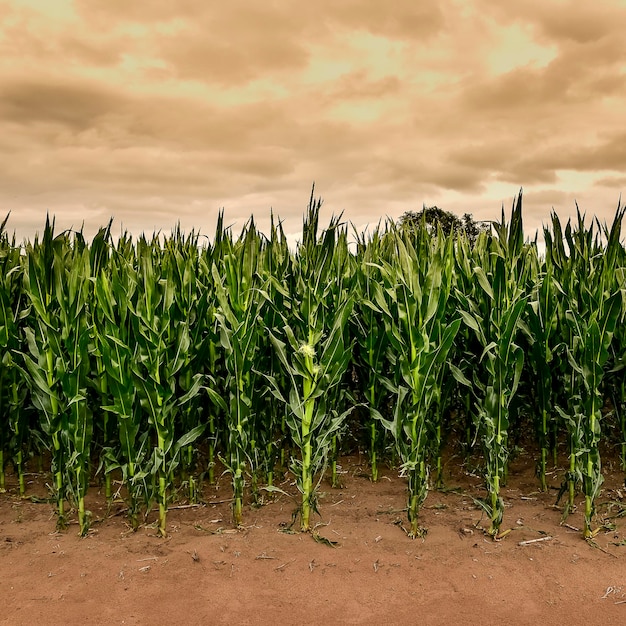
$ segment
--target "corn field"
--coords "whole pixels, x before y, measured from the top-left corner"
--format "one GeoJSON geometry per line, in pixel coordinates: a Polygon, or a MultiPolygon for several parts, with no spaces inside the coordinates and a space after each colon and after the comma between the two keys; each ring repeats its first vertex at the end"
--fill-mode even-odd
{"type": "Polygon", "coordinates": [[[81,535],[89,532],[91,516],[84,503],[90,485],[99,482],[104,499],[124,498],[133,529],[157,506],[159,535],[166,536],[168,506],[174,500],[201,501],[203,486],[223,473],[231,481],[233,524],[242,524],[246,503],[276,489],[275,476],[290,473],[299,491],[298,515],[302,531],[311,530],[322,478],[337,482],[337,460],[358,445],[368,456],[374,482],[381,462],[397,467],[406,478],[408,535],[423,535],[418,516],[430,489],[444,486],[443,455],[452,449],[460,465],[470,461],[481,468],[486,495],[479,503],[489,520],[489,534],[498,538],[505,511],[502,493],[513,451],[520,440],[535,457],[538,489],[548,490],[546,475],[551,467],[562,467],[560,496],[567,516],[577,495],[584,497],[584,537],[596,534],[595,504],[603,481],[602,458],[618,459],[626,472],[626,344],[625,327],[626,254],[619,233],[625,209],[618,206],[612,226],[593,221],[589,226],[581,215],[563,226],[554,212],[544,231],[545,253],[540,254],[536,241],[524,241],[521,192],[510,212],[471,242],[462,233],[445,236],[425,223],[404,228],[390,221],[368,233],[353,233],[339,218],[320,228],[320,201],[312,196],[304,218],[302,240],[292,251],[280,224],[273,220],[268,236],[260,233],[252,219],[236,237],[220,216],[212,239],[175,230],[169,236],[111,237],[111,222],[88,243],[81,232],[55,232],[55,222],[47,220],[41,236],[19,245],[7,233],[5,220],[0,227],[0,490],[11,467],[22,496],[27,496],[25,475],[29,467],[51,472],[50,488],[60,530],[77,517],[81,535]]]}

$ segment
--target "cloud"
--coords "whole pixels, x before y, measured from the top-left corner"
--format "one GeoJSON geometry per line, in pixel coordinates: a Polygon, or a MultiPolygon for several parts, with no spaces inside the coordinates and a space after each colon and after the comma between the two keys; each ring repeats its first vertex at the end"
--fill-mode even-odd
{"type": "Polygon", "coordinates": [[[38,3],[34,0],[0,1],[0,207],[13,207],[12,219],[25,229],[45,206],[75,219],[83,207],[88,220],[111,212],[126,224],[168,226],[177,216],[204,227],[222,205],[234,223],[242,224],[252,211],[267,217],[271,206],[289,222],[290,232],[298,230],[312,180],[326,200],[324,211],[340,213],[363,224],[430,203],[474,215],[479,219],[494,218],[523,185],[528,216],[538,224],[553,204],[566,205],[576,197],[613,208],[624,181],[626,135],[621,131],[626,99],[626,49],[621,41],[626,15],[622,2],[604,0],[584,6],[571,0],[502,2],[491,0],[398,1],[391,6],[372,0],[321,1],[314,4],[274,0],[261,5],[242,0],[214,4],[199,0],[128,2],[122,0],[38,3]]]}
{"type": "Polygon", "coordinates": [[[433,0],[427,0],[417,3],[411,0],[397,0],[393,5],[393,10],[387,5],[376,0],[345,0],[341,2],[332,1],[322,2],[324,9],[323,18],[327,23],[335,23],[347,29],[363,29],[373,34],[394,39],[398,38],[402,40],[423,40],[436,36],[445,25],[444,14],[440,2],[433,0]]]}
{"type": "Polygon", "coordinates": [[[369,100],[381,97],[392,97],[402,92],[402,80],[397,76],[393,75],[384,77],[377,79],[372,79],[365,70],[360,69],[354,71],[348,72],[340,76],[335,85],[330,86],[329,90],[325,97],[329,100],[346,102],[361,99],[365,99],[369,100]]]}
{"type": "Polygon", "coordinates": [[[94,84],[62,82],[22,80],[4,81],[0,110],[3,120],[23,125],[39,122],[56,123],[67,126],[77,131],[87,129],[98,123],[100,119],[112,110],[117,109],[123,102],[123,98],[108,89],[94,84]]]}
{"type": "Polygon", "coordinates": [[[595,182],[595,185],[602,187],[607,187],[613,189],[622,189],[626,190],[626,174],[621,176],[610,176],[598,178],[595,182]]]}
{"type": "Polygon", "coordinates": [[[589,172],[599,170],[606,170],[623,171],[626,167],[626,133],[620,132],[606,138],[599,139],[592,143],[583,143],[579,145],[565,144],[549,148],[542,153],[522,161],[528,166],[532,163],[532,167],[545,170],[573,170],[583,172],[589,172]]]}
{"type": "Polygon", "coordinates": [[[535,26],[539,35],[549,40],[556,40],[581,44],[587,44],[597,42],[605,37],[613,37],[616,32],[615,25],[626,21],[626,7],[618,1],[600,2],[582,5],[574,0],[563,2],[545,3],[534,0],[530,2],[522,2],[519,6],[519,13],[535,26]]]}
{"type": "Polygon", "coordinates": [[[200,29],[182,40],[177,36],[164,37],[157,45],[159,56],[178,79],[190,79],[229,85],[244,84],[257,79],[268,72],[283,73],[305,68],[308,58],[307,52],[297,41],[281,40],[268,40],[262,36],[253,37],[232,37],[226,34],[223,39],[207,39],[205,33],[200,29]]]}
{"type": "Polygon", "coordinates": [[[0,58],[5,60],[8,70],[15,66],[15,60],[19,60],[18,66],[31,65],[35,69],[41,68],[41,64],[51,69],[54,63],[61,63],[63,68],[54,68],[56,74],[59,69],[67,73],[68,65],[72,68],[88,66],[113,66],[119,63],[132,43],[132,39],[125,35],[106,30],[96,29],[78,19],[70,10],[53,10],[63,3],[56,0],[54,3],[44,3],[43,8],[54,9],[50,12],[41,12],[41,3],[28,6],[20,6],[19,2],[0,3],[3,19],[0,25],[0,58]]]}
{"type": "Polygon", "coordinates": [[[473,4],[477,6],[487,15],[491,16],[501,25],[519,22],[527,24],[534,29],[538,37],[551,41],[585,44],[596,41],[608,35],[613,35],[620,29],[615,27],[626,20],[626,8],[620,0],[599,0],[598,2],[582,4],[576,0],[555,0],[549,3],[538,0],[517,0],[514,5],[496,0],[475,0],[473,4]]]}
{"type": "Polygon", "coordinates": [[[307,65],[309,54],[301,36],[304,29],[295,11],[276,10],[272,5],[260,5],[248,4],[245,8],[236,2],[213,6],[220,8],[201,16],[199,20],[187,23],[182,31],[155,39],[155,52],[172,70],[178,78],[220,83],[228,85],[241,84],[258,79],[269,72],[282,74],[300,70],[307,65]]]}
{"type": "Polygon", "coordinates": [[[80,0],[74,3],[75,8],[80,17],[87,23],[104,22],[109,25],[117,24],[121,21],[128,21],[140,24],[153,24],[157,22],[176,20],[182,16],[186,19],[193,20],[206,14],[209,10],[209,3],[196,0],[179,0],[175,3],[164,0],[144,0],[140,3],[129,3],[124,0],[80,0]]]}
{"type": "Polygon", "coordinates": [[[104,23],[110,28],[120,29],[124,23],[141,24],[141,29],[137,37],[144,40],[152,55],[163,63],[167,72],[178,79],[191,80],[228,86],[240,85],[274,75],[280,78],[306,69],[311,60],[312,48],[325,45],[359,31],[394,40],[425,41],[436,35],[444,26],[444,17],[439,3],[432,1],[417,4],[403,0],[394,4],[394,11],[372,0],[350,0],[340,3],[325,0],[315,5],[301,5],[296,8],[291,2],[281,1],[258,5],[242,0],[232,0],[227,3],[211,4],[190,0],[175,4],[154,0],[130,7],[118,0],[105,3],[94,0],[87,0],[78,4],[79,14],[86,23],[104,23]]]}

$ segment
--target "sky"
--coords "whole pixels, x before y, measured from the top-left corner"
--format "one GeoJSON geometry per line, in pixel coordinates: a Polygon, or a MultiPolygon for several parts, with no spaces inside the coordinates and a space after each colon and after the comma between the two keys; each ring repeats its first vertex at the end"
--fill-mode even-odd
{"type": "Polygon", "coordinates": [[[626,181],[626,0],[393,0],[318,0],[311,2],[284,0],[211,0],[0,0],[0,219],[10,212],[8,228],[18,239],[31,238],[44,227],[47,212],[55,216],[57,230],[82,227],[89,237],[113,217],[113,232],[170,232],[176,225],[211,236],[220,209],[237,232],[251,216],[266,233],[272,211],[291,238],[297,238],[313,183],[323,202],[321,223],[338,214],[359,229],[433,204],[459,215],[470,212],[476,220],[498,219],[523,187],[524,227],[530,237],[547,222],[553,208],[563,222],[580,211],[611,223],[626,181]]]}

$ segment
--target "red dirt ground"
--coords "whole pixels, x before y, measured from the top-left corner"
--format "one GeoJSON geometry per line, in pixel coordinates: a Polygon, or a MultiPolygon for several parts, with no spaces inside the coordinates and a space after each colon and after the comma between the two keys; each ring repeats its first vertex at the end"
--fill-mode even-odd
{"type": "MultiPolygon", "coordinates": [[[[343,460],[343,490],[321,486],[319,535],[339,543],[335,548],[315,541],[311,535],[282,533],[292,516],[294,502],[284,494],[258,508],[245,507],[243,529],[231,529],[227,477],[216,487],[205,487],[203,506],[169,510],[167,539],[158,539],[153,525],[145,525],[136,533],[130,532],[122,513],[103,519],[102,499],[95,488],[90,504],[97,520],[89,537],[78,538],[76,524],[63,533],[54,533],[55,519],[52,504],[37,504],[15,496],[15,479],[10,475],[6,493],[0,495],[0,578],[3,590],[0,623],[13,626],[57,624],[184,624],[386,624],[543,624],[626,624],[626,517],[614,520],[615,530],[598,533],[593,548],[572,528],[560,525],[561,511],[554,507],[555,493],[540,494],[531,467],[519,461],[513,466],[505,496],[507,507],[503,527],[514,529],[498,543],[485,536],[479,526],[487,524],[471,498],[483,496],[480,478],[458,470],[446,478],[447,486],[461,488],[461,492],[431,492],[422,511],[422,523],[429,530],[424,540],[410,540],[397,522],[405,522],[405,481],[393,470],[384,470],[379,484],[369,482],[364,460],[353,456],[343,460]],[[551,538],[521,546],[519,542],[551,538]]],[[[599,512],[607,516],[626,509],[623,475],[610,469],[600,500],[599,512]]],[[[46,475],[30,475],[29,493],[45,494],[46,475]]],[[[581,527],[580,511],[567,518],[568,526],[581,527]]],[[[554,488],[560,483],[560,471],[551,475],[554,488]]],[[[287,481],[282,487],[293,494],[296,488],[287,481]]]]}

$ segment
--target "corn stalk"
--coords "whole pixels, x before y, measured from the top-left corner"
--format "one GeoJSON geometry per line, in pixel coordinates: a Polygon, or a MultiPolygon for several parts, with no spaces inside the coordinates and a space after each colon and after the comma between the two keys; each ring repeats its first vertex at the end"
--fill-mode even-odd
{"type": "Polygon", "coordinates": [[[127,494],[128,516],[132,529],[137,530],[139,522],[140,499],[150,500],[144,469],[148,452],[147,437],[147,420],[143,420],[138,400],[136,383],[132,374],[132,368],[137,358],[133,332],[133,303],[137,296],[137,274],[133,267],[134,255],[119,244],[114,256],[115,262],[101,269],[96,278],[94,290],[99,314],[94,325],[96,346],[103,365],[102,391],[106,393],[107,403],[102,405],[102,411],[115,419],[114,424],[117,435],[104,450],[105,475],[109,476],[114,470],[120,470],[127,494]]]}
{"type": "Polygon", "coordinates": [[[225,365],[226,375],[225,386],[228,396],[222,407],[225,413],[228,436],[226,466],[232,477],[233,493],[233,521],[236,526],[241,524],[246,473],[248,469],[255,473],[254,461],[257,435],[254,431],[255,393],[257,386],[257,374],[255,370],[262,336],[262,310],[265,300],[259,296],[259,240],[254,224],[250,222],[239,246],[234,246],[225,254],[220,270],[215,263],[212,270],[216,294],[219,305],[216,315],[220,328],[220,342],[225,355],[225,365]]]}
{"type": "Polygon", "coordinates": [[[51,452],[51,469],[54,476],[54,489],[57,502],[57,527],[62,530],[67,524],[65,509],[66,485],[64,472],[68,446],[67,437],[68,432],[67,413],[63,404],[60,377],[65,368],[61,337],[62,331],[60,320],[59,304],[55,296],[56,289],[55,284],[63,274],[63,268],[58,268],[66,243],[64,236],[54,237],[54,223],[47,219],[41,242],[37,239],[26,247],[26,262],[24,276],[24,288],[31,313],[24,331],[27,348],[27,352],[21,354],[24,376],[29,388],[33,404],[38,411],[41,428],[51,452]]]}
{"type": "Polygon", "coordinates": [[[160,536],[166,536],[166,521],[169,491],[172,481],[172,475],[180,460],[180,450],[195,441],[206,428],[202,423],[187,432],[177,432],[177,420],[180,409],[200,392],[202,380],[198,376],[189,391],[182,396],[178,395],[177,378],[188,362],[190,341],[189,320],[176,318],[173,307],[174,297],[173,289],[174,283],[170,275],[171,267],[164,255],[158,251],[155,238],[150,245],[143,237],[138,243],[138,297],[133,313],[133,334],[137,345],[136,360],[132,367],[134,378],[140,394],[140,401],[154,434],[152,459],[149,464],[149,472],[157,481],[156,492],[159,509],[158,531],[160,536]]]}
{"type": "Polygon", "coordinates": [[[483,266],[475,265],[473,275],[479,287],[471,298],[457,290],[456,296],[460,304],[460,313],[466,326],[473,331],[483,350],[479,358],[480,368],[475,367],[471,382],[460,368],[453,366],[452,371],[459,382],[472,388],[477,400],[476,414],[477,432],[482,442],[486,465],[487,498],[483,505],[490,518],[489,534],[494,537],[498,535],[503,516],[504,506],[500,491],[507,469],[510,451],[508,446],[510,407],[519,384],[525,356],[515,341],[527,306],[527,300],[522,288],[525,283],[524,273],[527,269],[523,240],[520,194],[513,208],[510,226],[506,224],[503,213],[501,222],[495,225],[496,238],[489,237],[488,253],[483,260],[483,266]]]}
{"type": "Polygon", "coordinates": [[[78,519],[81,535],[85,536],[89,530],[91,513],[85,509],[85,497],[89,486],[91,448],[93,433],[93,412],[87,401],[87,393],[91,371],[89,351],[92,333],[87,305],[90,293],[90,284],[89,279],[91,274],[89,250],[84,243],[81,236],[77,235],[73,246],[66,259],[55,258],[55,266],[63,272],[57,274],[55,284],[57,300],[59,304],[59,320],[61,332],[61,343],[64,363],[59,372],[67,428],[68,456],[65,469],[70,473],[70,483],[78,508],[78,519]]]}
{"type": "Polygon", "coordinates": [[[5,490],[5,466],[9,458],[13,459],[18,478],[20,496],[25,494],[25,487],[23,457],[26,434],[26,424],[24,406],[26,393],[26,388],[20,371],[16,364],[21,346],[20,332],[23,318],[25,314],[25,300],[22,287],[23,271],[20,254],[20,248],[15,245],[15,238],[9,240],[5,228],[9,215],[0,225],[0,492],[5,490]]]}
{"type": "Polygon", "coordinates": [[[433,419],[441,399],[440,391],[447,368],[447,357],[461,323],[460,318],[448,323],[446,316],[452,278],[452,237],[445,238],[440,232],[432,240],[423,223],[413,242],[406,232],[392,231],[389,236],[393,237],[396,257],[390,262],[384,261],[380,266],[383,289],[374,291],[376,304],[385,317],[387,339],[395,365],[394,377],[386,384],[397,395],[393,419],[387,420],[378,413],[378,418],[394,439],[396,449],[402,463],[402,473],[408,477],[408,504],[409,536],[413,538],[423,534],[418,518],[419,511],[427,495],[430,470],[428,456],[432,447],[439,448],[439,441],[432,443],[441,433],[433,419]]]}
{"type": "Polygon", "coordinates": [[[564,320],[569,332],[566,346],[568,362],[571,368],[569,380],[570,403],[567,411],[559,410],[567,424],[570,437],[570,464],[569,479],[570,497],[566,514],[573,505],[574,484],[577,479],[581,481],[585,498],[584,527],[583,534],[585,538],[593,538],[592,520],[595,510],[595,501],[603,481],[599,445],[601,437],[602,409],[604,403],[603,384],[611,353],[611,346],[616,328],[623,316],[623,293],[615,287],[614,258],[621,247],[619,239],[624,209],[618,208],[605,249],[601,252],[601,246],[593,235],[593,228],[585,229],[584,216],[578,215],[578,227],[574,232],[569,222],[565,231],[570,253],[570,270],[574,276],[573,287],[563,293],[567,307],[564,320]]]}
{"type": "Polygon", "coordinates": [[[356,344],[356,362],[359,386],[365,398],[367,417],[365,424],[368,441],[368,449],[372,482],[378,481],[378,456],[384,436],[381,419],[389,399],[389,391],[383,384],[383,380],[389,377],[391,365],[389,355],[389,342],[388,337],[392,317],[383,294],[381,269],[378,264],[388,253],[388,238],[382,236],[378,228],[367,241],[364,236],[360,239],[357,254],[357,279],[356,286],[358,293],[355,299],[355,314],[352,318],[353,334],[356,344]]]}
{"type": "Polygon", "coordinates": [[[321,477],[332,445],[333,437],[341,428],[350,410],[340,413],[332,410],[328,403],[332,389],[340,384],[351,360],[351,349],[347,341],[347,322],[352,310],[353,300],[344,287],[344,268],[334,263],[337,246],[347,246],[345,232],[339,233],[339,221],[334,219],[319,239],[317,234],[321,200],[315,202],[312,195],[303,229],[303,241],[298,248],[294,265],[293,290],[289,296],[287,311],[280,311],[283,327],[269,330],[270,339],[282,368],[286,387],[281,384],[283,377],[266,376],[275,397],[287,407],[286,425],[300,457],[292,459],[291,467],[302,495],[300,509],[302,531],[311,531],[311,511],[317,511],[317,488],[320,483],[314,484],[316,473],[321,477]]]}
{"type": "Polygon", "coordinates": [[[554,278],[554,268],[550,259],[546,260],[542,271],[537,267],[538,260],[535,254],[532,300],[527,310],[528,318],[528,331],[527,336],[531,347],[528,357],[531,364],[529,368],[536,400],[535,432],[540,449],[540,456],[537,469],[541,490],[547,492],[546,474],[551,445],[550,440],[553,433],[554,389],[553,362],[558,340],[558,302],[554,278]]]}

